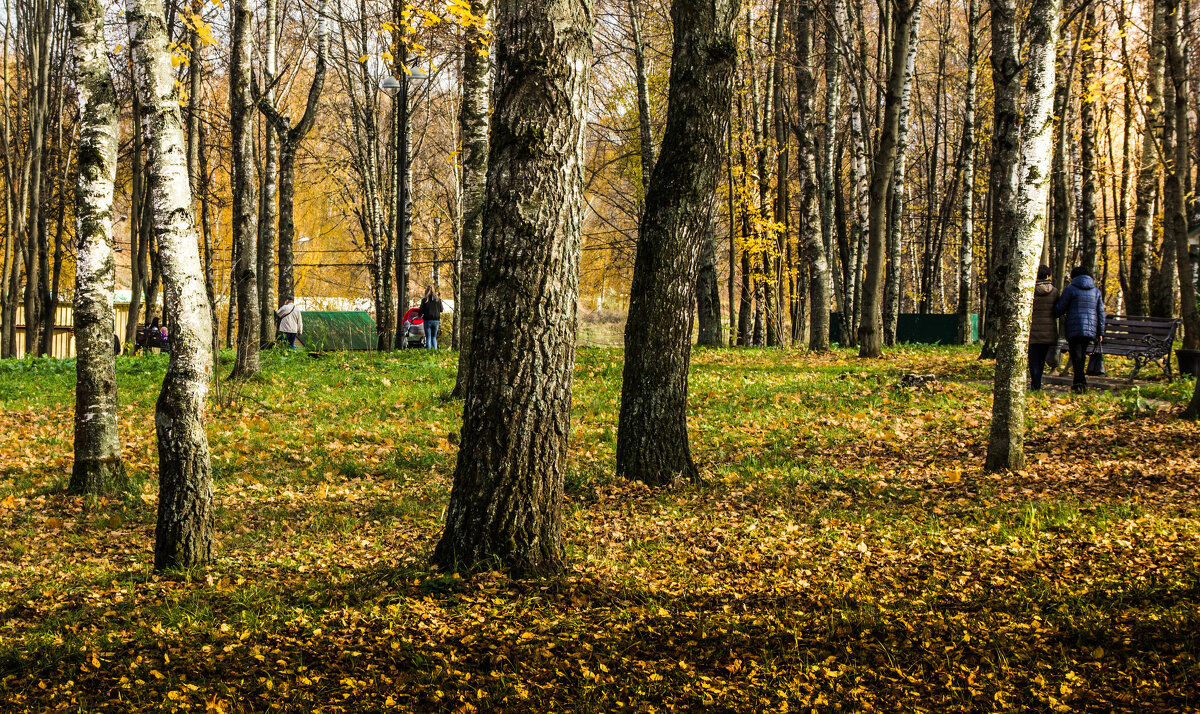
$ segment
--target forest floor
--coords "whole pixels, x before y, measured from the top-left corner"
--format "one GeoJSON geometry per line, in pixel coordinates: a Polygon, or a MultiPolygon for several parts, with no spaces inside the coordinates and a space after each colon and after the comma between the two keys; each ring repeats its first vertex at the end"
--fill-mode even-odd
{"type": "Polygon", "coordinates": [[[63,495],[71,464],[73,362],[0,363],[0,710],[575,711],[1182,711],[1200,708],[1200,428],[1177,418],[1193,382],[1153,383],[1119,394],[1031,396],[1028,470],[989,476],[980,469],[988,431],[990,364],[975,360],[975,349],[903,348],[867,363],[845,350],[819,356],[785,350],[701,350],[694,354],[689,423],[703,482],[662,490],[616,481],[612,475],[622,360],[618,349],[582,349],[578,355],[565,519],[569,569],[559,578],[519,581],[494,573],[468,578],[429,570],[428,557],[440,533],[455,458],[461,403],[444,398],[454,378],[454,354],[267,354],[263,373],[210,412],[219,561],[209,568],[157,576],[150,568],[156,499],[153,408],[165,356],[120,359],[121,429],[134,488],[127,497],[90,503],[63,495]],[[911,390],[897,385],[903,372],[936,373],[939,383],[911,390]]]}

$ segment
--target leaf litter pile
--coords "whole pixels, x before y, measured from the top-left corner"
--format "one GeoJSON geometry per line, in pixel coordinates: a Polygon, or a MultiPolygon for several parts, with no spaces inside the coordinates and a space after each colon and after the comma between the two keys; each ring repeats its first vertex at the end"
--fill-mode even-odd
{"type": "Polygon", "coordinates": [[[1200,708],[1200,520],[1197,510],[1200,427],[1175,418],[1192,384],[1149,383],[1136,393],[1030,396],[1029,469],[1004,476],[981,472],[989,415],[988,367],[970,349],[899,349],[880,362],[862,362],[846,351],[818,357],[791,351],[700,351],[693,360],[690,427],[703,482],[659,491],[612,477],[621,364],[619,350],[580,350],[577,361],[572,450],[566,480],[567,573],[546,580],[512,580],[496,572],[465,578],[429,569],[453,474],[461,403],[445,399],[455,377],[453,354],[268,356],[263,375],[242,387],[234,403],[210,412],[220,560],[206,569],[157,575],[150,568],[157,493],[152,407],[165,363],[157,356],[120,360],[121,429],[133,487],[124,497],[90,502],[63,495],[71,464],[73,364],[42,361],[7,364],[0,378],[0,695],[4,710],[413,711],[1185,711],[1200,708]],[[914,371],[938,376],[917,388],[901,386],[901,375],[914,371]]]}

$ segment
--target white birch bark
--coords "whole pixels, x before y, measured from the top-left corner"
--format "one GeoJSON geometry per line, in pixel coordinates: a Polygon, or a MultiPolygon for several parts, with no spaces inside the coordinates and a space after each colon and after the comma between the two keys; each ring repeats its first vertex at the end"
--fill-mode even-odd
{"type": "Polygon", "coordinates": [[[1046,232],[1047,185],[1049,174],[1053,128],[1053,96],[1055,85],[1055,47],[1058,38],[1061,0],[1035,0],[1028,19],[1029,36],[1028,71],[1017,175],[1018,191],[1012,214],[1014,230],[1012,264],[1006,274],[998,318],[999,336],[993,398],[993,409],[986,468],[990,471],[1018,470],[1024,468],[1026,357],[1037,265],[1046,232]]]}
{"type": "Polygon", "coordinates": [[[248,377],[260,372],[260,319],[257,280],[258,258],[257,254],[256,195],[254,184],[253,138],[252,125],[255,105],[251,97],[251,24],[252,12],[250,0],[236,0],[231,4],[232,40],[229,75],[230,130],[232,145],[232,205],[233,239],[238,248],[235,264],[235,282],[237,293],[237,352],[233,375],[237,377],[248,377]]]}
{"type": "Polygon", "coordinates": [[[194,566],[211,560],[214,551],[211,464],[205,425],[206,402],[213,366],[210,348],[211,323],[192,209],[177,85],[172,70],[162,0],[127,0],[127,16],[133,40],[135,84],[144,106],[142,130],[151,158],[148,175],[153,229],[158,240],[165,292],[165,311],[171,331],[171,349],[168,368],[156,406],[155,419],[160,466],[158,515],[155,550],[156,569],[194,566]]]}
{"type": "Polygon", "coordinates": [[[104,37],[104,3],[100,0],[73,0],[69,3],[71,40],[75,63],[74,84],[78,95],[79,123],[75,217],[77,246],[75,294],[73,312],[77,357],[77,376],[74,437],[74,461],[69,491],[79,494],[103,494],[124,486],[124,471],[118,429],[114,342],[114,285],[116,272],[112,240],[112,212],[119,140],[119,106],[111,75],[104,37]]]}

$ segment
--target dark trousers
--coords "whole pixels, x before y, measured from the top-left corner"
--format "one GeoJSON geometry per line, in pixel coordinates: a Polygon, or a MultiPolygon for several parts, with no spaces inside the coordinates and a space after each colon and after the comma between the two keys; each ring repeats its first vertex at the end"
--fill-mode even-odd
{"type": "Polygon", "coordinates": [[[1086,367],[1089,348],[1093,340],[1089,337],[1073,337],[1068,339],[1069,352],[1073,373],[1073,384],[1075,388],[1086,387],[1086,367]]]}
{"type": "Polygon", "coordinates": [[[1051,350],[1057,347],[1057,345],[1051,344],[1030,344],[1028,347],[1028,367],[1031,384],[1031,389],[1035,391],[1042,389],[1042,380],[1047,357],[1051,350]]]}
{"type": "Polygon", "coordinates": [[[297,333],[284,333],[287,340],[291,349],[295,350],[295,346],[297,335],[297,333]]]}

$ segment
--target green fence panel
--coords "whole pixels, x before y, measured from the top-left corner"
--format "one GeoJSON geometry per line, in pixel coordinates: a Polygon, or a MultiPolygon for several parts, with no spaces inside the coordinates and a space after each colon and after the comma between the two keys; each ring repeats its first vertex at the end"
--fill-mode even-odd
{"type": "MultiPolygon", "coordinates": [[[[927,344],[942,344],[947,345],[962,344],[958,337],[958,314],[900,314],[897,323],[897,338],[900,343],[927,344]]],[[[831,342],[841,344],[841,331],[840,314],[831,312],[830,333],[831,342]]],[[[971,313],[970,318],[972,343],[978,341],[978,313],[971,313]]]]}
{"type": "Polygon", "coordinates": [[[301,315],[305,329],[299,339],[306,349],[317,351],[365,350],[374,350],[377,345],[376,329],[374,321],[367,311],[302,311],[301,315]]]}

